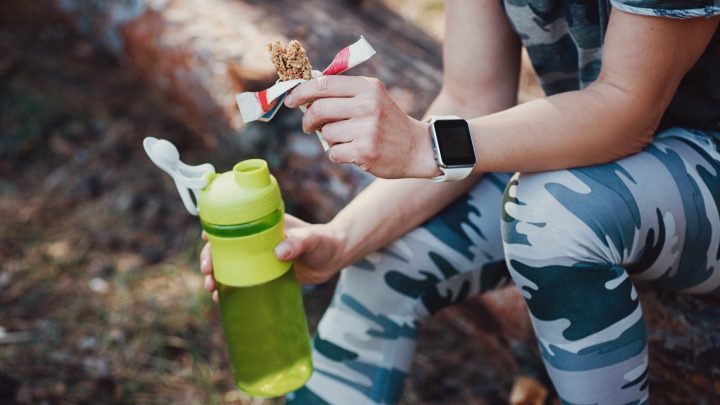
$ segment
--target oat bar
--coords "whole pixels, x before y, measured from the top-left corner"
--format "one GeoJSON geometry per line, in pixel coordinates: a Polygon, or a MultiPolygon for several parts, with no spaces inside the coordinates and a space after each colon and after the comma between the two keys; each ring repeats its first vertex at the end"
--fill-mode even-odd
{"type": "Polygon", "coordinates": [[[289,80],[298,79],[310,80],[312,76],[312,67],[307,57],[305,50],[298,40],[291,40],[286,48],[278,41],[267,43],[267,47],[274,65],[281,81],[285,81],[289,80]]]}

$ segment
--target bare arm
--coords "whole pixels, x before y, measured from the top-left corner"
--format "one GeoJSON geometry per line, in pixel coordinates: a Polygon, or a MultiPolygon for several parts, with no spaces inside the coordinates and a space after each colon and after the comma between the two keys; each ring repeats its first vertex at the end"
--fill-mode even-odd
{"type": "MultiPolygon", "coordinates": [[[[682,78],[702,54],[718,25],[720,17],[687,19],[682,20],[634,15],[613,8],[604,44],[602,69],[597,81],[585,89],[555,95],[523,104],[497,113],[473,119],[469,122],[477,154],[476,172],[517,171],[525,172],[544,171],[606,163],[640,151],[649,143],[682,78]]],[[[338,76],[325,81],[327,90],[321,94],[317,90],[318,81],[313,80],[297,88],[293,102],[300,105],[317,98],[318,109],[304,118],[305,128],[309,130],[322,126],[334,144],[328,154],[337,162],[352,162],[376,175],[386,178],[428,178],[439,174],[427,136],[427,125],[397,112],[380,83],[368,78],[338,76]],[[342,124],[327,119],[329,111],[332,117],[345,120],[342,124]],[[341,136],[337,136],[335,125],[345,126],[341,136]],[[403,136],[399,136],[397,128],[402,128],[403,136]],[[347,108],[347,104],[354,104],[355,108],[347,108]]]]}
{"type": "Polygon", "coordinates": [[[681,20],[640,16],[613,9],[611,14],[603,51],[603,63],[599,79],[586,89],[564,93],[532,101],[501,112],[472,120],[470,126],[478,152],[476,172],[511,171],[534,172],[605,163],[639,152],[650,143],[662,116],[669,104],[682,78],[702,54],[718,25],[720,18],[681,20]]]}
{"type": "MultiPolygon", "coordinates": [[[[446,24],[443,56],[444,72],[442,89],[428,110],[427,115],[459,115],[467,118],[481,116],[508,108],[516,104],[519,70],[520,44],[501,8],[500,1],[479,1],[447,0],[446,5],[446,24]]],[[[422,179],[377,179],[341,211],[332,222],[344,231],[345,249],[341,254],[346,263],[350,263],[386,245],[420,224],[471,188],[480,179],[481,175],[475,175],[461,182],[451,183],[435,183],[422,179]]]]}

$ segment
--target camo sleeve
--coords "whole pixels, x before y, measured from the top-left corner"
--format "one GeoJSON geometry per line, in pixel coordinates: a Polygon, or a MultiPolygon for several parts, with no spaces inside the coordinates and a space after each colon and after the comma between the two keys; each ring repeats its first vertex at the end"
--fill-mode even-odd
{"type": "Polygon", "coordinates": [[[720,15],[720,0],[685,0],[681,1],[675,0],[610,0],[610,3],[615,7],[623,11],[635,14],[651,16],[674,18],[682,19],[686,18],[705,17],[710,17],[720,15]]]}

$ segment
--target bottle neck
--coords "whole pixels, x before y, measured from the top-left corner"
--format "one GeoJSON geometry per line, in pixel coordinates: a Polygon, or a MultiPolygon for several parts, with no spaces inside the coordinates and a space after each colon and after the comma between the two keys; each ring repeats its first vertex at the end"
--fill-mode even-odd
{"type": "Polygon", "coordinates": [[[206,232],[214,236],[229,238],[246,236],[256,234],[271,228],[281,221],[283,216],[283,209],[277,209],[271,213],[254,221],[233,225],[222,225],[212,224],[202,221],[201,220],[202,227],[206,232]]]}

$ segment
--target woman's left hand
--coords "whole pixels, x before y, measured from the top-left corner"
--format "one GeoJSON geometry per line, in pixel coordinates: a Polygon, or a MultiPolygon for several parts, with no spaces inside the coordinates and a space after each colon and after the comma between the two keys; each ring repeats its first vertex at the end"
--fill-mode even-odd
{"type": "Polygon", "coordinates": [[[338,163],[352,163],[378,177],[385,178],[430,178],[440,174],[433,152],[427,125],[410,117],[401,110],[378,79],[354,76],[322,76],[297,86],[285,99],[285,105],[292,108],[306,104],[310,105],[303,119],[303,132],[310,133],[319,129],[330,147],[328,154],[331,160],[338,163]]]}

